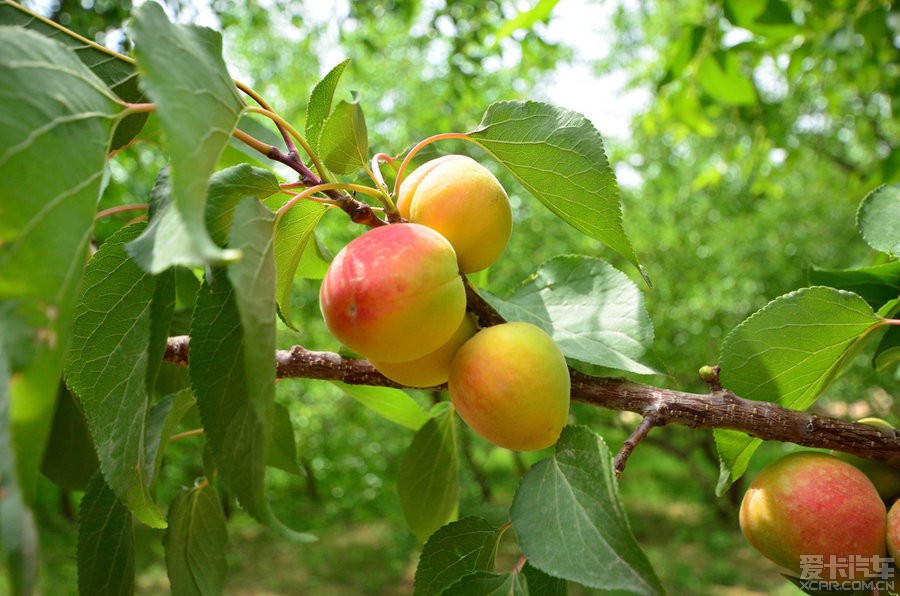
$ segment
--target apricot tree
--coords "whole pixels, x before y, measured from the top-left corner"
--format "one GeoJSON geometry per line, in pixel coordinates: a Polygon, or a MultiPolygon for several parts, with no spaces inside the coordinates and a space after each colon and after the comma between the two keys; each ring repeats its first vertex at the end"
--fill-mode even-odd
{"type": "MultiPolygon", "coordinates": [[[[608,375],[651,376],[657,372],[646,357],[654,334],[641,294],[650,281],[626,235],[616,182],[598,131],[581,115],[546,103],[510,101],[490,105],[477,128],[466,133],[439,131],[399,155],[370,151],[365,116],[358,99],[335,101],[343,64],[333,68],[311,92],[302,132],[255,90],[231,78],[221,55],[221,37],[205,28],[172,24],[158,5],[149,2],[135,12],[129,29],[134,55],[118,55],[3,0],[0,11],[0,338],[0,542],[15,593],[32,593],[38,570],[38,539],[31,507],[39,474],[86,493],[81,501],[78,550],[79,588],[83,593],[130,593],[134,587],[134,522],[166,530],[166,563],[174,593],[218,593],[224,588],[227,527],[220,500],[227,494],[259,522],[300,543],[315,539],[302,528],[287,528],[274,514],[266,492],[267,468],[290,456],[293,428],[284,436],[284,413],[274,401],[277,378],[301,377],[381,389],[364,399],[370,409],[414,433],[398,477],[398,494],[411,531],[425,542],[416,575],[416,594],[555,592],[568,583],[651,595],[665,591],[631,531],[615,485],[635,447],[655,427],[670,424],[715,430],[722,466],[721,491],[743,475],[756,448],[765,439],[831,449],[900,467],[900,438],[896,431],[809,413],[818,396],[867,343],[881,371],[898,366],[897,292],[900,189],[884,185],[861,201],[859,231],[885,261],[880,267],[832,273],[828,284],[804,288],[775,299],[727,334],[717,364],[700,368],[710,392],[693,394],[608,375]],[[499,256],[508,233],[502,200],[495,223],[476,234],[474,249],[492,257],[463,263],[428,213],[426,190],[444,207],[440,163],[414,170],[422,149],[448,139],[471,142],[482,162],[504,169],[531,195],[569,225],[617,253],[645,280],[637,283],[598,257],[565,255],[539,265],[522,286],[505,298],[492,294],[466,276],[499,256]],[[487,520],[458,511],[457,426],[454,408],[446,398],[429,410],[402,389],[422,384],[376,365],[415,362],[439,350],[459,332],[464,336],[449,362],[449,391],[460,413],[528,390],[540,393],[527,407],[505,402],[509,425],[494,419],[483,435],[513,448],[536,449],[555,439],[555,451],[522,475],[507,520],[487,520]],[[160,144],[169,159],[145,205],[115,207],[149,212],[105,239],[95,234],[110,159],[148,138],[160,144]],[[296,277],[325,277],[319,299],[330,329],[354,354],[277,345],[276,327],[303,328],[291,301],[296,277]],[[168,443],[189,418],[201,425],[189,432],[205,441],[204,475],[166,503],[155,492],[168,443]],[[562,418],[569,400],[641,414],[642,421],[614,456],[596,430],[562,418]],[[314,234],[326,210],[340,210],[359,226],[359,235],[328,265],[314,234]],[[515,531],[522,558],[512,570],[494,568],[496,545],[509,527],[515,531]],[[508,440],[506,431],[540,416],[546,402],[548,431],[525,426],[528,441],[508,440]],[[498,371],[480,370],[454,391],[454,373],[475,371],[488,361],[498,371]],[[224,156],[237,148],[247,156],[228,166],[224,156]],[[406,212],[403,179],[416,184],[406,212]],[[491,384],[506,380],[515,388],[498,390],[491,384]],[[360,332],[359,318],[378,322],[360,332]]],[[[482,171],[467,160],[451,180],[467,182],[482,171]]],[[[454,226],[471,233],[489,209],[475,200],[471,226],[454,226]]],[[[480,178],[497,201],[503,190],[480,178]]]]}

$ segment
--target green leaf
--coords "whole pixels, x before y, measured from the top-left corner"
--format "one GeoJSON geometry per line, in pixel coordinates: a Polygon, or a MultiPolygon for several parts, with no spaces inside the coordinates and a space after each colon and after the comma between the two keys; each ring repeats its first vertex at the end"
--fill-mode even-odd
{"type": "Polygon", "coordinates": [[[273,424],[275,387],[275,278],[272,238],[274,227],[274,214],[255,199],[248,199],[236,205],[229,245],[242,251],[244,257],[227,269],[212,269],[198,295],[191,326],[190,376],[209,446],[222,479],[247,512],[260,521],[296,540],[311,540],[312,536],[292,533],[276,519],[266,498],[264,488],[266,461],[273,424]]]}
{"type": "Polygon", "coordinates": [[[268,455],[267,465],[271,466],[296,475],[301,475],[302,471],[297,462],[297,452],[293,426],[288,409],[283,405],[276,402],[274,412],[270,449],[268,455]]]}
{"type": "Polygon", "coordinates": [[[142,86],[158,107],[156,111],[168,155],[173,206],[152,222],[143,235],[129,246],[129,250],[146,270],[157,273],[177,264],[202,265],[236,259],[239,253],[218,248],[206,230],[204,216],[209,179],[241,115],[244,105],[229,75],[221,54],[221,35],[209,29],[193,26],[172,24],[159,4],[148,2],[136,10],[131,26],[142,86]]]}
{"type": "Polygon", "coordinates": [[[84,491],[99,468],[99,463],[83,412],[75,397],[62,385],[58,394],[53,424],[44,455],[41,472],[59,487],[69,490],[84,491]]]}
{"type": "Polygon", "coordinates": [[[900,296],[900,262],[890,262],[880,265],[850,269],[826,269],[814,267],[810,273],[810,281],[815,285],[822,285],[853,292],[861,296],[873,309],[877,309],[891,300],[900,296]]]}
{"type": "Polygon", "coordinates": [[[878,344],[873,360],[874,368],[880,372],[886,372],[892,367],[900,365],[900,326],[893,325],[888,329],[878,344]]]}
{"type": "Polygon", "coordinates": [[[325,122],[330,114],[333,97],[342,73],[351,60],[346,59],[330,70],[321,81],[316,84],[311,93],[307,106],[305,126],[305,132],[307,141],[314,150],[318,150],[320,136],[325,122]]]}
{"type": "Polygon", "coordinates": [[[536,568],[528,562],[521,571],[527,580],[529,593],[539,596],[566,596],[568,592],[567,583],[565,580],[551,576],[536,568]]]}
{"type": "Polygon", "coordinates": [[[66,364],[66,382],[80,399],[105,479],[109,486],[144,523],[153,527],[165,527],[165,522],[155,503],[144,472],[149,464],[146,460],[145,435],[152,383],[165,348],[164,338],[174,299],[174,284],[169,284],[169,300],[157,295],[158,279],[143,270],[126,254],[125,245],[145,229],[142,223],[118,232],[108,239],[93,257],[86,268],[83,287],[66,364]],[[157,312],[160,302],[168,302],[163,312],[157,312]]]}
{"type": "Polygon", "coordinates": [[[484,519],[476,517],[468,517],[448,524],[437,530],[424,545],[416,571],[414,583],[414,596],[437,596],[460,579],[476,571],[487,571],[493,569],[500,540],[506,527],[497,528],[484,519]]]}
{"type": "Polygon", "coordinates": [[[226,520],[218,494],[211,484],[206,483],[191,489],[184,489],[175,496],[170,507],[168,519],[169,523],[165,538],[166,564],[172,592],[176,595],[196,595],[200,596],[222,594],[227,568],[226,558],[227,530],[226,520]]]}
{"type": "Polygon", "coordinates": [[[145,475],[148,479],[148,484],[154,487],[162,462],[164,452],[170,437],[174,434],[182,419],[195,405],[195,401],[189,389],[185,389],[167,396],[152,406],[149,411],[146,424],[145,456],[145,475]]]}
{"type": "Polygon", "coordinates": [[[275,233],[274,246],[277,275],[277,299],[279,312],[284,322],[291,328],[296,330],[291,315],[291,293],[293,282],[305,250],[315,248],[314,229],[327,209],[325,205],[312,201],[302,201],[296,204],[277,219],[275,233]]]}
{"type": "Polygon", "coordinates": [[[423,542],[436,530],[457,517],[459,500],[459,466],[456,441],[456,431],[454,411],[451,407],[444,407],[419,429],[404,456],[398,472],[398,491],[407,525],[418,538],[423,542]]]}
{"type": "Polygon", "coordinates": [[[333,383],[363,405],[387,420],[416,431],[432,418],[411,396],[402,390],[386,387],[355,385],[350,385],[339,382],[333,383]]]}
{"type": "Polygon", "coordinates": [[[102,594],[106,596],[129,596],[134,593],[135,573],[134,533],[131,513],[104,481],[102,475],[96,474],[82,500],[79,515],[77,559],[78,573],[78,589],[80,594],[102,594]]]}
{"type": "MultiPolygon", "coordinates": [[[[113,93],[123,101],[131,103],[140,103],[145,101],[143,93],[139,90],[136,69],[132,60],[84,38],[10,0],[0,0],[0,25],[19,25],[56,41],[74,51],[76,56],[97,76],[107,84],[113,93]]],[[[115,150],[123,147],[132,141],[147,121],[148,115],[144,113],[130,115],[118,123],[114,133],[110,149],[115,150]]]]}
{"type": "Polygon", "coordinates": [[[307,279],[316,279],[320,280],[324,278],[333,257],[314,233],[308,242],[300,258],[295,276],[307,279]]]}
{"type": "Polygon", "coordinates": [[[544,103],[528,101],[506,101],[492,104],[485,113],[479,127],[468,135],[492,155],[534,196],[563,220],[590,237],[601,241],[640,268],[637,258],[622,225],[622,213],[618,188],[614,174],[607,160],[602,137],[590,122],[580,114],[544,103]]]}
{"type": "Polygon", "coordinates": [[[643,296],[637,286],[622,273],[601,260],[579,256],[560,256],[547,261],[509,299],[501,300],[486,293],[484,297],[508,320],[524,321],[535,324],[551,335],[566,357],[590,364],[642,374],[655,374],[654,370],[641,362],[653,342],[653,327],[644,304],[643,296]]]}
{"type": "Polygon", "coordinates": [[[209,180],[205,218],[207,228],[213,241],[221,247],[226,245],[231,227],[235,206],[241,201],[247,198],[254,198],[262,200],[279,192],[278,180],[271,171],[253,167],[247,164],[241,164],[215,172],[209,180]]]}
{"type": "Polygon", "coordinates": [[[717,51],[709,54],[700,65],[698,72],[698,81],[705,91],[715,100],[726,105],[751,105],[757,103],[757,95],[753,82],[740,72],[740,63],[734,52],[717,51]]]}
{"type": "Polygon", "coordinates": [[[725,15],[735,26],[743,28],[760,35],[774,39],[784,39],[800,32],[800,28],[794,23],[790,6],[783,0],[725,0],[725,15]]]}
{"type": "Polygon", "coordinates": [[[495,35],[494,46],[501,40],[509,36],[513,33],[521,29],[531,29],[536,23],[546,21],[560,0],[538,0],[536,4],[530,9],[520,11],[512,18],[504,22],[498,29],[495,35]]]}
{"type": "MultiPolygon", "coordinates": [[[[7,571],[8,582],[13,594],[30,594],[36,591],[38,574],[39,550],[39,537],[33,514],[26,503],[18,478],[16,467],[17,455],[14,448],[11,431],[9,381],[10,372],[4,344],[0,340],[0,495],[4,495],[0,499],[0,556],[7,571]]],[[[0,338],[7,339],[7,329],[0,318],[0,338]]]]}
{"type": "Polygon", "coordinates": [[[341,101],[328,117],[322,129],[319,145],[319,149],[323,162],[329,169],[338,174],[350,174],[367,166],[369,148],[367,127],[362,109],[358,101],[358,97],[354,94],[352,101],[341,101]]]}
{"type": "MultiPolygon", "coordinates": [[[[771,302],[739,325],[724,339],[719,358],[720,380],[723,386],[744,398],[776,403],[789,408],[804,410],[811,406],[819,395],[859,346],[862,340],[881,320],[864,300],[856,294],[825,287],[811,287],[784,295],[771,302]]],[[[717,492],[721,493],[744,473],[751,456],[761,442],[737,431],[717,430],[715,434],[722,466],[717,492]]]]}
{"type": "Polygon", "coordinates": [[[875,189],[864,198],[859,207],[857,214],[857,224],[864,239],[873,249],[886,253],[894,258],[900,258],[900,227],[897,223],[900,219],[900,184],[889,184],[875,189]]]}
{"type": "MultiPolygon", "coordinates": [[[[679,78],[697,53],[706,34],[706,27],[702,25],[690,24],[682,27],[681,34],[675,42],[672,50],[668,53],[667,70],[657,86],[657,90],[679,78]]],[[[682,96],[687,92],[681,91],[682,96]]]]}
{"type": "Polygon", "coordinates": [[[69,340],[76,294],[87,255],[95,210],[100,194],[111,128],[119,108],[111,91],[69,49],[34,32],[17,27],[2,26],[0,30],[0,161],[3,198],[0,204],[0,313],[24,337],[11,362],[10,409],[20,486],[25,499],[30,501],[35,489],[44,446],[51,426],[64,349],[69,340]]]}
{"type": "Polygon", "coordinates": [[[485,571],[479,571],[463,577],[443,592],[441,596],[470,596],[476,594],[480,596],[527,596],[529,592],[524,579],[517,573],[497,573],[485,571]]]}
{"type": "Polygon", "coordinates": [[[604,590],[621,590],[636,594],[661,594],[663,589],[652,568],[633,536],[619,495],[610,452],[601,438],[585,427],[566,427],[563,431],[553,456],[540,462],[525,474],[516,492],[510,512],[511,519],[523,553],[532,565],[550,575],[604,590]]]}

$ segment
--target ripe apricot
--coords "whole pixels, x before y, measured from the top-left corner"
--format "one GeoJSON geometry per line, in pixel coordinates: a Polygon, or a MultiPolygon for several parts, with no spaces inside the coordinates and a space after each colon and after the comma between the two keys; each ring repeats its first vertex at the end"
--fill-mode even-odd
{"type": "Polygon", "coordinates": [[[462,419],[478,434],[494,444],[514,450],[534,450],[554,445],[567,421],[570,395],[570,379],[564,356],[548,334],[535,325],[521,322],[511,322],[482,329],[461,347],[452,362],[448,384],[451,401],[462,419]]]}
{"type": "Polygon", "coordinates": [[[320,289],[320,306],[328,329],[345,346],[369,358],[385,362],[410,361],[435,350],[445,343],[459,327],[465,312],[466,299],[464,286],[458,271],[455,252],[448,241],[432,229],[416,224],[394,224],[370,230],[350,242],[338,253],[329,267],[320,289]]]}
{"type": "Polygon", "coordinates": [[[894,502],[889,511],[887,517],[886,539],[888,552],[893,559],[895,564],[900,564],[900,504],[900,500],[894,502]]]}
{"type": "Polygon", "coordinates": [[[506,192],[493,174],[473,159],[462,155],[448,155],[427,162],[418,168],[403,181],[398,193],[397,207],[403,217],[412,222],[423,224],[438,231],[448,239],[456,251],[460,270],[465,273],[476,272],[493,264],[503,252],[510,237],[512,226],[511,208],[506,192]]]}
{"type": "Polygon", "coordinates": [[[372,361],[373,366],[384,375],[390,379],[403,385],[411,387],[434,387],[447,382],[452,361],[456,353],[463,344],[476,333],[476,322],[472,315],[467,314],[463,319],[458,329],[448,341],[437,349],[415,360],[404,362],[390,362],[372,361]]]}
{"type": "Polygon", "coordinates": [[[768,465],[751,484],[743,499],[740,511],[740,527],[753,546],[769,559],[798,575],[803,572],[803,557],[816,557],[805,561],[830,562],[832,557],[845,563],[842,569],[847,572],[848,577],[820,575],[822,580],[846,581],[864,579],[867,572],[873,572],[873,558],[885,556],[885,537],[886,509],[871,481],[856,467],[831,455],[817,452],[798,452],[786,456],[768,465]]]}

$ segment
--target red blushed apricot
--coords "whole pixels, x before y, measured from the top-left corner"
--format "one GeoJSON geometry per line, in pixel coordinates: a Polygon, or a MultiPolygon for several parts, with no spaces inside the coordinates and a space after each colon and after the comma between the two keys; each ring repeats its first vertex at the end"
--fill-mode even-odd
{"type": "Polygon", "coordinates": [[[425,355],[415,360],[406,362],[388,362],[372,361],[373,366],[380,372],[391,380],[409,387],[434,387],[447,382],[452,361],[456,353],[462,345],[476,333],[476,322],[472,315],[467,314],[457,330],[448,341],[436,350],[425,355]]]}
{"type": "Polygon", "coordinates": [[[425,163],[403,181],[398,193],[397,207],[402,216],[412,222],[423,224],[438,231],[450,241],[457,253],[460,270],[465,273],[480,271],[495,262],[503,252],[511,234],[512,224],[511,208],[506,192],[491,172],[471,158],[461,155],[448,155],[425,163]]]}
{"type": "Polygon", "coordinates": [[[339,341],[352,350],[369,358],[386,362],[410,361],[433,351],[445,343],[459,327],[465,312],[466,299],[464,286],[458,271],[455,252],[447,240],[430,228],[415,224],[393,224],[370,230],[348,243],[338,254],[329,267],[320,290],[320,306],[328,329],[339,341]]]}
{"type": "Polygon", "coordinates": [[[856,467],[831,455],[815,452],[797,452],[784,457],[767,466],[752,483],[744,497],[740,511],[741,529],[752,545],[769,559],[798,575],[803,571],[802,556],[811,556],[827,564],[833,556],[844,562],[843,571],[853,572],[851,577],[827,577],[830,568],[824,568],[821,579],[839,581],[864,579],[867,572],[875,571],[870,563],[874,557],[885,557],[886,508],[871,481],[856,467]],[[850,560],[863,564],[849,566],[850,560]]]}
{"type": "Polygon", "coordinates": [[[452,362],[448,384],[451,401],[464,422],[485,439],[499,446],[515,450],[536,450],[555,444],[567,420],[570,397],[570,378],[564,356],[548,334],[539,328],[528,323],[512,322],[486,328],[480,331],[460,348],[452,362]]]}

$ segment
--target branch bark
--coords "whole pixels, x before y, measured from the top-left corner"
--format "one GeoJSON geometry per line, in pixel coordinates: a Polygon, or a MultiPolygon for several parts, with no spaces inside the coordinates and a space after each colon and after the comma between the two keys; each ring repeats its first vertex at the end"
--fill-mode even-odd
{"type": "MultiPolygon", "coordinates": [[[[900,469],[900,432],[811,413],[792,410],[777,404],[744,399],[724,388],[712,390],[709,394],[697,394],[657,387],[619,378],[595,377],[571,370],[571,400],[607,409],[634,412],[652,420],[652,426],[679,425],[696,429],[724,429],[740,431],[759,439],[794,443],[803,446],[836,450],[887,463],[900,469]]],[[[287,350],[278,350],[275,356],[278,378],[303,378],[342,382],[353,385],[368,385],[404,388],[380,374],[367,360],[345,358],[336,353],[309,350],[301,346],[295,346],[287,350]]],[[[165,360],[182,365],[187,365],[189,336],[169,337],[165,360]]],[[[445,390],[446,385],[435,388],[445,390]]]]}

